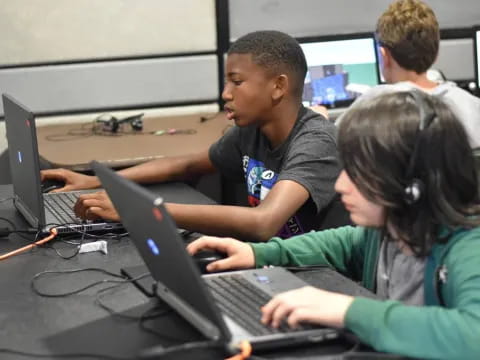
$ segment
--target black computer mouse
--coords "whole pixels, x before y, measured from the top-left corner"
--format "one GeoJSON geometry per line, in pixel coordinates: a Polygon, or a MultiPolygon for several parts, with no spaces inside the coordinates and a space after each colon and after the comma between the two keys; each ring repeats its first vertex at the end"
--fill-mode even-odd
{"type": "Polygon", "coordinates": [[[200,250],[192,256],[197,265],[201,272],[203,274],[208,272],[206,269],[207,265],[211,263],[212,262],[226,258],[228,256],[224,253],[210,250],[200,250]]]}
{"type": "Polygon", "coordinates": [[[55,189],[63,188],[65,186],[65,182],[61,181],[62,180],[47,179],[41,182],[41,187],[42,193],[47,193],[55,189]]]}

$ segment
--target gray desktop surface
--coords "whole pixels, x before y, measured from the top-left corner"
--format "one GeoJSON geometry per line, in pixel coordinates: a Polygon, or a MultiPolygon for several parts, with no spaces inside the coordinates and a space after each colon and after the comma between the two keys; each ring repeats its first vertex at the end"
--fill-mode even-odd
{"type": "MultiPolygon", "coordinates": [[[[80,353],[101,354],[132,359],[142,349],[159,344],[170,346],[189,341],[201,340],[198,334],[180,318],[170,311],[160,318],[145,324],[159,334],[155,335],[140,328],[139,321],[127,320],[109,314],[95,303],[97,290],[110,285],[98,286],[76,295],[60,298],[44,298],[33,293],[30,283],[34,275],[45,270],[65,270],[91,267],[104,269],[119,274],[122,267],[137,265],[142,262],[129,238],[120,240],[108,240],[108,256],[98,252],[79,255],[70,260],[65,260],[57,256],[52,248],[39,248],[0,262],[0,283],[3,289],[0,293],[0,348],[14,349],[41,354],[80,353]]],[[[132,285],[124,285],[112,293],[103,293],[102,301],[117,311],[138,316],[154,305],[155,301],[146,297],[132,285]]],[[[43,292],[67,292],[96,281],[112,277],[94,272],[86,272],[73,275],[64,274],[42,279],[37,284],[43,292]]],[[[349,280],[329,269],[322,269],[312,272],[300,272],[300,276],[314,285],[321,285],[325,288],[344,292],[354,295],[369,295],[367,291],[349,280]]],[[[279,351],[263,355],[267,358],[313,358],[318,355],[337,355],[351,348],[352,344],[346,341],[337,341],[332,343],[279,351]]],[[[191,203],[213,203],[210,199],[184,184],[170,183],[151,187],[168,201],[191,203]]],[[[0,217],[9,218],[19,229],[27,225],[14,209],[11,201],[2,201],[0,205],[0,217]]],[[[8,252],[29,242],[15,235],[0,239],[0,253],[8,252]]],[[[223,358],[225,354],[209,351],[196,351],[193,359],[223,358]]],[[[0,199],[11,197],[12,185],[0,185],[0,199]]],[[[66,255],[72,252],[72,246],[58,241],[53,244],[66,255]]],[[[0,354],[2,360],[18,359],[18,355],[0,354]]],[[[185,359],[185,353],[173,358],[185,359]]]]}

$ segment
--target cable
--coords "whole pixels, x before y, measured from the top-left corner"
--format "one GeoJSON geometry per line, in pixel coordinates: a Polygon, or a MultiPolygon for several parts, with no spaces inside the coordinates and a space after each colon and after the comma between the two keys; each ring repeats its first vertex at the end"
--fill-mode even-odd
{"type": "Polygon", "coordinates": [[[17,249],[13,251],[7,253],[0,256],[0,261],[3,260],[7,259],[15,255],[22,253],[31,249],[35,247],[43,244],[54,239],[56,237],[57,233],[57,232],[56,228],[52,228],[51,230],[50,228],[50,235],[40,240],[36,241],[37,237],[36,235],[35,240],[33,243],[17,249]]]}
{"type": "MultiPolygon", "coordinates": [[[[107,306],[102,300],[102,294],[110,291],[118,289],[122,285],[127,283],[131,283],[137,281],[150,275],[150,273],[146,273],[131,279],[127,279],[121,283],[99,290],[96,294],[95,303],[102,308],[107,311],[111,315],[126,319],[138,321],[142,319],[143,313],[140,317],[138,316],[134,316],[121,313],[107,306]]],[[[157,316],[164,315],[163,312],[157,316]]],[[[170,311],[170,309],[167,310],[170,311]]]]}
{"type": "Polygon", "coordinates": [[[240,353],[225,359],[226,360],[245,360],[249,358],[252,353],[252,347],[249,341],[245,340],[239,344],[240,346],[240,353]]]}
{"type": "Polygon", "coordinates": [[[50,246],[56,253],[58,256],[66,260],[69,260],[73,258],[79,254],[81,247],[85,239],[85,237],[86,233],[83,233],[79,243],[75,244],[76,246],[76,248],[74,252],[70,255],[66,255],[62,254],[52,243],[50,246]]]}
{"type": "Polygon", "coordinates": [[[117,357],[108,355],[100,354],[79,353],[63,354],[42,354],[23,351],[12,349],[4,348],[0,348],[0,353],[4,353],[26,357],[43,358],[51,359],[54,358],[91,358],[95,359],[118,360],[129,360],[132,358],[117,357]]]}
{"type": "Polygon", "coordinates": [[[0,237],[8,236],[13,233],[17,234],[24,239],[30,242],[32,242],[32,238],[22,235],[25,233],[35,233],[39,230],[33,228],[27,229],[22,229],[18,230],[15,225],[12,221],[6,218],[0,216],[0,220],[2,220],[9,224],[11,226],[11,230],[7,228],[7,230],[3,229],[2,230],[4,231],[0,231],[0,237]]]}
{"type": "MultiPolygon", "coordinates": [[[[33,292],[39,296],[56,298],[54,297],[66,297],[72,295],[77,294],[95,286],[106,283],[122,283],[129,282],[134,280],[138,280],[139,277],[132,279],[127,279],[123,276],[100,268],[85,268],[83,269],[76,269],[57,271],[43,271],[35,275],[32,279],[30,284],[33,292]],[[120,280],[105,279],[95,282],[78,289],[69,292],[56,294],[52,293],[45,293],[37,289],[36,283],[37,279],[46,275],[51,274],[68,274],[80,272],[84,271],[95,271],[103,273],[114,277],[124,279],[120,280]]],[[[144,273],[142,276],[146,276],[144,273]]]]}
{"type": "Polygon", "coordinates": [[[191,342],[180,345],[168,347],[166,348],[157,346],[142,352],[139,357],[142,359],[158,359],[170,355],[181,352],[190,351],[200,349],[221,348],[223,349],[225,345],[224,343],[217,341],[201,341],[199,342],[191,342]]]}
{"type": "Polygon", "coordinates": [[[207,116],[201,116],[200,119],[200,123],[203,123],[209,120],[216,118],[221,112],[219,111],[211,115],[207,116]]]}
{"type": "MultiPolygon", "coordinates": [[[[88,238],[90,238],[102,240],[106,239],[115,240],[119,240],[124,237],[129,235],[128,231],[120,234],[110,232],[100,235],[96,235],[84,230],[83,231],[78,229],[79,226],[86,227],[90,225],[90,224],[67,223],[59,224],[61,223],[49,223],[44,226],[47,228],[51,226],[58,227],[66,227],[73,232],[84,235],[88,238]]],[[[65,235],[70,235],[69,233],[65,235]]]]}

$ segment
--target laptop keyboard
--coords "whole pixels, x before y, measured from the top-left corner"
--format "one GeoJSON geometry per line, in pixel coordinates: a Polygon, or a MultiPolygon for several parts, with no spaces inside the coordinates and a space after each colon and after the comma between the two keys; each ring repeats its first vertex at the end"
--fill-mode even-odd
{"type": "MultiPolygon", "coordinates": [[[[260,320],[262,315],[260,309],[264,305],[271,299],[271,296],[251,283],[240,274],[233,274],[231,275],[224,275],[217,277],[206,277],[204,278],[215,300],[223,312],[254,335],[264,335],[294,331],[285,323],[276,329],[263,325],[260,320]]],[[[305,330],[312,327],[307,325],[298,328],[295,330],[305,330]]]]}
{"type": "Polygon", "coordinates": [[[76,223],[82,223],[82,219],[78,218],[75,214],[73,210],[74,205],[77,200],[77,195],[72,193],[64,192],[58,193],[52,193],[44,195],[44,200],[45,208],[56,217],[61,224],[76,223]]]}

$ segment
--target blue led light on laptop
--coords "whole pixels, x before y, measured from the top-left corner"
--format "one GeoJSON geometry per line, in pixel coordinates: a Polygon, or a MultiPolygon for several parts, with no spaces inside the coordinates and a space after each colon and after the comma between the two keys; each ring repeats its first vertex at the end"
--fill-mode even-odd
{"type": "Polygon", "coordinates": [[[152,253],[157,256],[158,255],[160,254],[160,251],[155,242],[150,238],[148,239],[147,240],[147,244],[149,247],[152,253]]]}
{"type": "Polygon", "coordinates": [[[255,273],[253,274],[258,282],[263,284],[267,284],[271,282],[271,281],[268,276],[262,275],[260,275],[255,273]]]}
{"type": "Polygon", "coordinates": [[[18,162],[21,163],[22,163],[22,155],[21,151],[19,151],[17,152],[18,156],[18,162]]]}

